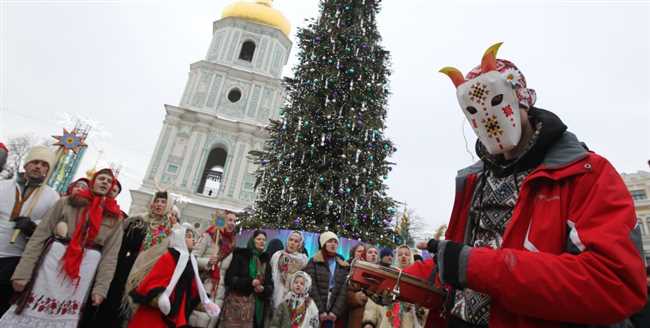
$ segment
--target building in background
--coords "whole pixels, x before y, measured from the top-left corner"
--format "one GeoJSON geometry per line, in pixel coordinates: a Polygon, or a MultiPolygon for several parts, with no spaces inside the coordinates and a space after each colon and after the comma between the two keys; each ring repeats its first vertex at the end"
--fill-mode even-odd
{"type": "Polygon", "coordinates": [[[650,182],[650,172],[640,171],[630,174],[622,174],[624,181],[634,200],[636,212],[643,238],[644,255],[646,263],[650,264],[650,182]]]}
{"type": "Polygon", "coordinates": [[[251,205],[255,198],[254,188],[256,167],[248,157],[250,150],[261,150],[268,135],[265,129],[270,119],[278,119],[284,95],[284,88],[281,74],[288,60],[292,46],[289,38],[290,24],[282,14],[271,6],[272,0],[258,0],[253,2],[240,1],[232,4],[225,9],[221,18],[213,23],[213,36],[206,58],[190,65],[189,77],[179,105],[165,105],[166,117],[141,187],[131,191],[132,201],[130,214],[145,212],[154,190],[161,188],[183,197],[181,214],[184,221],[193,223],[198,227],[206,227],[216,209],[239,211],[251,205]]]}

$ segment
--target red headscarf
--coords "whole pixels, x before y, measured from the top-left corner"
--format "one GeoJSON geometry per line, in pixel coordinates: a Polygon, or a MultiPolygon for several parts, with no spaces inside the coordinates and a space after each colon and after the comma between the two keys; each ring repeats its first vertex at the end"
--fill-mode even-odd
{"type": "Polygon", "coordinates": [[[80,266],[83,257],[84,247],[92,244],[99,231],[104,215],[112,216],[120,220],[121,216],[121,211],[114,199],[106,196],[97,195],[92,192],[97,177],[101,174],[107,174],[113,177],[114,179],[108,191],[109,193],[115,183],[114,175],[111,169],[102,169],[95,173],[89,187],[90,190],[82,190],[77,196],[87,199],[90,204],[82,209],[77,220],[77,224],[74,233],[66,250],[63,256],[63,265],[62,270],[74,281],[78,281],[80,266]]]}

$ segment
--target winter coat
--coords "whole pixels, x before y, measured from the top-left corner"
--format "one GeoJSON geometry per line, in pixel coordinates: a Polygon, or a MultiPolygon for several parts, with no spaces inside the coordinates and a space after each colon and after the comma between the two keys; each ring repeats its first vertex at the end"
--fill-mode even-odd
{"type": "MultiPolygon", "coordinates": [[[[634,325],[635,328],[639,328],[650,327],[650,300],[649,298],[644,307],[641,311],[635,314],[631,317],[631,321],[634,325]]],[[[650,287],[648,287],[648,291],[650,294],[650,287]]]]}
{"type": "Polygon", "coordinates": [[[335,314],[337,318],[344,320],[343,316],[346,311],[345,307],[347,299],[347,284],[346,282],[349,269],[349,264],[338,254],[336,258],[337,263],[334,275],[335,283],[328,301],[330,269],[323,256],[322,251],[318,251],[310,260],[303,271],[309,274],[313,281],[313,285],[309,294],[315,302],[319,310],[319,313],[331,313],[335,314]]]}
{"type": "MultiPolygon", "coordinates": [[[[26,237],[21,233],[15,243],[11,245],[10,240],[13,233],[15,224],[10,219],[16,200],[16,192],[21,190],[16,179],[0,181],[0,258],[9,257],[18,257],[22,255],[27,241],[26,237]]],[[[31,194],[23,204],[19,216],[29,217],[37,224],[42,220],[48,211],[52,208],[59,198],[58,193],[50,187],[46,185],[42,185],[34,191],[31,194]]]]}
{"type": "MultiPolygon", "coordinates": [[[[226,287],[226,292],[231,292],[233,291],[245,296],[249,295],[255,291],[252,285],[253,278],[249,277],[249,262],[252,256],[252,252],[248,249],[244,248],[235,248],[232,255],[232,261],[226,273],[225,285],[226,287]]],[[[260,255],[261,264],[266,264],[265,275],[263,285],[264,286],[263,297],[265,300],[269,300],[273,290],[273,284],[272,280],[268,254],[264,253],[260,255]]]]}
{"type": "MultiPolygon", "coordinates": [[[[38,226],[27,244],[22,257],[12,277],[12,280],[22,280],[29,281],[37,261],[43,250],[45,243],[50,237],[54,236],[56,225],[60,222],[65,222],[68,227],[67,238],[70,238],[76,229],[79,213],[83,208],[72,207],[68,202],[70,197],[63,197],[55,203],[53,207],[43,219],[38,226]]],[[[121,221],[117,218],[104,216],[98,233],[93,242],[96,245],[101,246],[101,258],[96,273],[94,283],[91,294],[96,294],[106,298],[116,267],[118,254],[122,240],[123,232],[121,221]]]]}
{"type": "MultiPolygon", "coordinates": [[[[254,293],[254,289],[252,285],[253,280],[250,276],[249,271],[249,263],[253,255],[251,250],[246,248],[235,248],[232,254],[232,261],[226,272],[225,277],[226,294],[225,297],[224,308],[229,306],[228,301],[228,294],[235,293],[242,296],[248,296],[254,293]]],[[[262,253],[260,256],[261,263],[265,265],[263,285],[264,289],[260,296],[264,303],[264,317],[266,317],[266,312],[270,310],[270,299],[273,292],[273,284],[271,270],[269,263],[269,257],[267,253],[262,253]]]]}
{"type": "Polygon", "coordinates": [[[393,305],[389,306],[382,306],[377,304],[370,299],[369,299],[364,309],[363,318],[361,325],[348,327],[363,327],[367,324],[371,325],[375,328],[415,328],[419,327],[416,315],[416,310],[414,305],[405,303],[394,303],[404,308],[400,310],[399,326],[394,326],[393,318],[389,318],[386,314],[390,312],[392,316],[393,312],[393,305]]]}
{"type": "MultiPolygon", "coordinates": [[[[466,262],[458,269],[465,287],[491,296],[489,327],[566,327],[570,323],[605,325],[620,322],[642,308],[647,298],[644,266],[635,242],[640,240],[632,198],[618,173],[606,159],[586,149],[572,133],[565,132],[546,152],[542,161],[523,181],[517,202],[503,236],[502,247],[498,249],[472,248],[466,262]]],[[[479,174],[484,168],[483,161],[460,171],[456,181],[456,197],[446,235],[447,240],[463,243],[470,223],[468,216],[471,201],[479,174]]],[[[415,263],[404,271],[428,280],[434,267],[432,260],[415,263]]],[[[427,327],[445,327],[438,309],[428,316],[427,327]]]]}
{"type": "MultiPolygon", "coordinates": [[[[347,300],[348,318],[347,327],[360,327],[363,319],[365,307],[368,301],[364,302],[361,299],[362,295],[366,295],[356,284],[352,283],[348,284],[347,295],[347,300]]],[[[367,300],[367,297],[364,298],[367,300]]]]}

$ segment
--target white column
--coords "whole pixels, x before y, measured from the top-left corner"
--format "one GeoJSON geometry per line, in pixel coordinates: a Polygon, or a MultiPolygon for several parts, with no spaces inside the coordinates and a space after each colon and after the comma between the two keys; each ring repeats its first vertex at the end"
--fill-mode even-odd
{"type": "Polygon", "coordinates": [[[155,175],[157,181],[161,181],[162,176],[167,169],[167,161],[176,139],[178,133],[178,129],[179,120],[175,118],[170,117],[168,125],[171,130],[169,140],[168,138],[167,143],[162,145],[163,148],[158,165],[158,171],[155,175]]]}

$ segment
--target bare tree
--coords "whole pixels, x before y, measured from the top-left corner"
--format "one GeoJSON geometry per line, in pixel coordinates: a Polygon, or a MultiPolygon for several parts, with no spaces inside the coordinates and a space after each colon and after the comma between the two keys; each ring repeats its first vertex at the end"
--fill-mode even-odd
{"type": "Polygon", "coordinates": [[[428,240],[432,236],[431,229],[426,223],[424,218],[416,213],[415,209],[409,208],[404,208],[404,209],[396,213],[396,223],[402,242],[410,245],[419,240],[428,240]]]}
{"type": "Polygon", "coordinates": [[[442,224],[444,225],[440,225],[435,231],[433,238],[439,240],[444,240],[447,229],[447,224],[442,224]]]}

